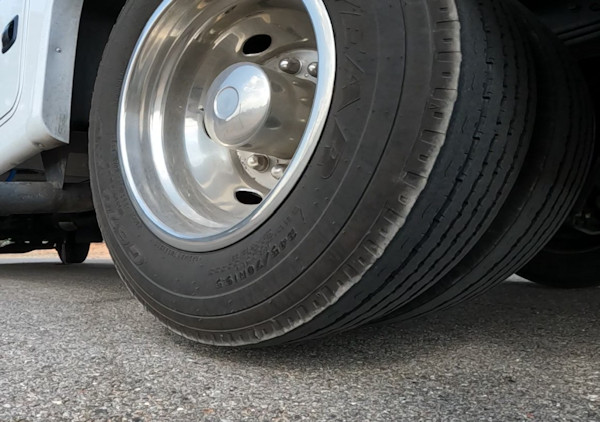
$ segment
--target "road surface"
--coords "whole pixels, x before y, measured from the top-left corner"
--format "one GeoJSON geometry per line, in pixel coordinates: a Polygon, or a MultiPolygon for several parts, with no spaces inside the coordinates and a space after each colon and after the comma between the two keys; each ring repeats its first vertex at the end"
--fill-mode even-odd
{"type": "Polygon", "coordinates": [[[128,295],[109,260],[95,260],[81,266],[62,267],[55,258],[19,259],[0,259],[0,404],[0,421],[85,421],[89,420],[176,421],[286,421],[501,420],[505,421],[600,420],[600,289],[585,291],[554,291],[523,282],[508,282],[470,304],[409,323],[365,328],[312,343],[264,350],[226,350],[197,345],[168,332],[128,295]]]}

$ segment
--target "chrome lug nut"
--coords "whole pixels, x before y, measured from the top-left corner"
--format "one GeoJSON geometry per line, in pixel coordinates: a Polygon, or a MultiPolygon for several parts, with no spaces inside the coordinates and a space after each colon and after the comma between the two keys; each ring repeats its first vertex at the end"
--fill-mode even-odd
{"type": "Polygon", "coordinates": [[[287,169],[286,165],[279,164],[274,166],[271,170],[271,175],[276,179],[281,179],[287,169]]]}
{"type": "Polygon", "coordinates": [[[279,66],[280,70],[289,74],[297,74],[301,69],[301,63],[298,59],[294,58],[285,58],[280,61],[279,66]]]}
{"type": "Polygon", "coordinates": [[[314,63],[310,63],[307,68],[309,75],[315,77],[315,79],[318,75],[318,63],[316,62],[312,62],[314,63]]]}
{"type": "Polygon", "coordinates": [[[246,163],[248,167],[259,172],[263,172],[267,170],[269,166],[269,158],[264,155],[254,154],[247,158],[246,163]]]}

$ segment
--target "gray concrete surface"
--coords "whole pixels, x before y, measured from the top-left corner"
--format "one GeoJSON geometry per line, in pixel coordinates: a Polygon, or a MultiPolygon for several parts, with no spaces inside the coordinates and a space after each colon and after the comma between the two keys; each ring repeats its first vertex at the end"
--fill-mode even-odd
{"type": "Polygon", "coordinates": [[[169,421],[287,421],[304,420],[367,421],[464,420],[540,421],[563,420],[600,421],[600,290],[560,292],[518,282],[506,283],[475,302],[409,324],[367,328],[307,344],[264,350],[224,350],[197,345],[168,332],[130,298],[109,262],[96,262],[69,268],[39,261],[22,264],[12,261],[0,266],[0,421],[104,420],[169,421]]]}

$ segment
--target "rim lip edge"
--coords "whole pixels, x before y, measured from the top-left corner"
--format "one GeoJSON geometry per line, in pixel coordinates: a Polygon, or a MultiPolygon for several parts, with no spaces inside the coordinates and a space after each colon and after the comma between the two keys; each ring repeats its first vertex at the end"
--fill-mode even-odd
{"type": "Polygon", "coordinates": [[[284,176],[259,206],[248,216],[236,224],[217,234],[201,237],[176,234],[152,211],[135,184],[131,168],[125,133],[126,127],[125,111],[135,67],[143,50],[144,44],[159,20],[176,0],[164,0],[153,13],[140,34],[130,58],[125,72],[117,110],[117,148],[123,181],[132,204],[138,215],[148,229],[162,241],[180,250],[193,253],[208,252],[225,248],[245,238],[254,232],[271,217],[288,197],[300,179],[318,146],[332,105],[337,63],[335,37],[332,22],[323,0],[301,0],[310,18],[316,40],[319,65],[319,78],[317,82],[313,103],[306,128],[295,154],[284,176]]]}

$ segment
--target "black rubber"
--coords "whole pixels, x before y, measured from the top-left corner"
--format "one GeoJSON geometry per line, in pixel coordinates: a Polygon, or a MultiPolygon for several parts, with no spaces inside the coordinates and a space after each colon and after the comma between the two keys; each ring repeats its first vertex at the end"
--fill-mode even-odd
{"type": "MultiPolygon", "coordinates": [[[[563,224],[577,198],[587,176],[591,161],[594,141],[594,128],[593,109],[580,71],[558,39],[538,22],[530,12],[515,3],[507,2],[520,26],[520,38],[533,49],[539,96],[534,134],[525,164],[509,197],[491,226],[473,249],[448,273],[434,286],[411,302],[387,315],[385,319],[407,319],[454,305],[466,299],[482,293],[512,275],[541,250],[563,224]]],[[[578,272],[570,267],[568,271],[578,272]]]]}
{"type": "Polygon", "coordinates": [[[167,326],[190,339],[217,345],[275,344],[314,337],[349,328],[380,317],[429,288],[455,266],[479,240],[495,218],[515,182],[526,153],[535,116],[535,84],[531,78],[526,51],[516,33],[515,25],[502,0],[357,1],[349,2],[325,0],[336,34],[338,65],[333,105],[318,149],[300,181],[276,214],[253,234],[223,250],[199,254],[176,250],[157,239],[137,217],[122,180],[116,140],[117,105],[124,73],[140,32],[160,1],[129,0],[112,33],[99,70],[90,117],[90,159],[95,206],[103,233],[118,270],[134,295],[167,326]]]}
{"type": "Polygon", "coordinates": [[[529,280],[545,286],[564,289],[600,287],[600,235],[590,235],[581,233],[565,225],[543,250],[534,257],[526,266],[519,270],[518,274],[529,280]]]}
{"type": "Polygon", "coordinates": [[[56,247],[57,252],[61,261],[64,265],[79,264],[83,263],[87,258],[90,248],[90,243],[78,243],[69,241],[65,241],[60,244],[56,247]]]}

